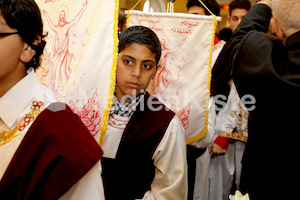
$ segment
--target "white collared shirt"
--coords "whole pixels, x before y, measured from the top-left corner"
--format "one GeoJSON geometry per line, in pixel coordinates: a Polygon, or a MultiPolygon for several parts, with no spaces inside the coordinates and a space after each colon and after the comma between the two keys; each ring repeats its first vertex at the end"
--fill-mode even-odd
{"type": "MultiPolygon", "coordinates": [[[[27,108],[27,107],[31,107],[32,101],[41,101],[48,105],[48,104],[52,103],[57,101],[56,100],[52,91],[41,85],[38,81],[32,68],[27,71],[28,74],[0,98],[0,117],[8,129],[12,130],[16,126],[19,119],[27,108]]],[[[4,131],[0,127],[0,132],[4,131]]]]}
{"type": "MultiPolygon", "coordinates": [[[[27,75],[0,98],[0,132],[12,130],[18,125],[31,110],[32,104],[34,101],[43,103],[43,109],[47,108],[52,103],[57,101],[54,96],[53,92],[40,84],[36,78],[34,70],[32,68],[27,71],[27,75]]],[[[102,168],[99,160],[77,183],[72,186],[72,188],[61,197],[60,200],[83,200],[87,199],[91,200],[95,199],[100,200],[104,200],[104,194],[101,174],[102,168]]],[[[9,142],[1,146],[0,147],[0,181],[12,158],[31,125],[33,121],[23,130],[18,132],[19,135],[14,138],[9,142]]]]}
{"type": "MultiPolygon", "coordinates": [[[[30,112],[33,101],[43,102],[43,108],[46,108],[50,104],[57,101],[56,100],[52,92],[52,91],[41,85],[36,78],[34,70],[31,68],[27,71],[27,75],[16,84],[0,98],[0,132],[13,130],[24,118],[26,114],[30,112]]],[[[18,136],[12,139],[10,142],[0,146],[0,177],[1,179],[12,158],[17,149],[24,137],[29,128],[32,123],[23,130],[18,132],[18,136]]]]}

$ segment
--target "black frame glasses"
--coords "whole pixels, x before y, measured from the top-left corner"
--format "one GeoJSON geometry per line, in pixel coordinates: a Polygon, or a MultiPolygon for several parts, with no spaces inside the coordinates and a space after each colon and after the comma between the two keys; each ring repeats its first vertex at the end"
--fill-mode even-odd
{"type": "Polygon", "coordinates": [[[10,33],[0,33],[0,37],[3,37],[15,34],[18,34],[20,32],[12,32],[10,33]]]}

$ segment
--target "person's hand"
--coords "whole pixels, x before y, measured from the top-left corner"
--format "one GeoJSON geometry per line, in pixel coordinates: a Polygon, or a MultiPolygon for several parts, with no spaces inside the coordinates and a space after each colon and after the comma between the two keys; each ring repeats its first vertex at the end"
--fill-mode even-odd
{"type": "Polygon", "coordinates": [[[260,0],[262,1],[258,1],[257,4],[264,4],[270,7],[271,8],[272,8],[271,3],[271,1],[269,0],[260,0]]]}
{"type": "Polygon", "coordinates": [[[216,156],[220,155],[224,155],[227,151],[227,150],[218,145],[214,143],[213,142],[209,149],[209,153],[210,153],[212,158],[214,158],[216,156]]]}

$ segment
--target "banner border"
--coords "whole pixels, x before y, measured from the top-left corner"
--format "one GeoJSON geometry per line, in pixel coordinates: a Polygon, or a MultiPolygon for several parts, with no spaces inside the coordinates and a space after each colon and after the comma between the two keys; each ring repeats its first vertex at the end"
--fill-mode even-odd
{"type": "Polygon", "coordinates": [[[100,131],[99,142],[98,143],[101,147],[104,141],[104,137],[106,133],[108,127],[107,124],[110,110],[112,106],[113,102],[113,98],[115,90],[116,82],[116,71],[117,67],[118,49],[119,42],[118,35],[118,20],[119,0],[115,0],[114,20],[113,31],[113,38],[114,42],[113,49],[113,56],[112,67],[110,77],[110,84],[108,100],[107,105],[104,111],[101,128],[100,127],[100,131]]]}
{"type": "MultiPolygon", "coordinates": [[[[184,13],[173,13],[155,12],[146,12],[135,10],[129,10],[124,12],[126,13],[124,14],[128,15],[128,17],[127,22],[129,18],[130,13],[131,14],[142,16],[160,17],[180,18],[196,19],[207,20],[213,20],[222,21],[222,17],[216,16],[215,15],[211,16],[203,15],[199,15],[184,13]]],[[[128,23],[127,25],[129,25],[128,23]]]]}
{"type": "Polygon", "coordinates": [[[210,95],[211,80],[212,72],[211,73],[212,66],[212,56],[214,44],[216,27],[217,25],[217,18],[214,14],[213,16],[213,25],[212,38],[210,52],[209,61],[208,78],[207,87],[206,104],[206,113],[205,126],[204,131],[203,131],[197,135],[193,137],[186,140],[186,143],[187,145],[192,143],[196,141],[201,139],[202,138],[207,134],[208,128],[208,117],[209,109],[208,111],[210,95]]]}

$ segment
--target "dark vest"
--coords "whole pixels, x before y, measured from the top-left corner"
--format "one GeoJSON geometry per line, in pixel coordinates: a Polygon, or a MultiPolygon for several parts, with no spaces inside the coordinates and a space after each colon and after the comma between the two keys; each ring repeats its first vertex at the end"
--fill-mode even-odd
{"type": "Polygon", "coordinates": [[[115,159],[102,158],[103,173],[102,174],[106,199],[109,200],[120,199],[124,200],[142,198],[144,194],[148,191],[155,175],[155,167],[153,163],[152,157],[166,130],[175,113],[171,111],[166,107],[156,98],[150,97],[149,93],[146,93],[143,101],[138,105],[137,109],[129,121],[127,126],[124,131],[115,159]],[[153,111],[148,107],[148,103],[146,103],[152,99],[153,104],[153,108],[162,108],[158,111],[153,111]]]}

